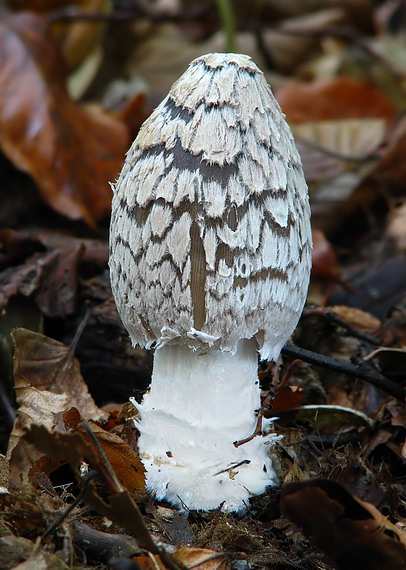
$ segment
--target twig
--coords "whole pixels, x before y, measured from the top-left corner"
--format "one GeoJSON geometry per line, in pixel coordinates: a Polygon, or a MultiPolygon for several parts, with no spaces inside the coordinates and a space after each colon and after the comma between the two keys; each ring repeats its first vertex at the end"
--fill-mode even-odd
{"type": "Polygon", "coordinates": [[[332,370],[355,377],[359,378],[364,380],[403,402],[406,398],[406,389],[392,381],[373,369],[365,363],[361,361],[360,365],[355,365],[351,363],[342,361],[323,355],[289,344],[284,346],[281,352],[285,356],[292,358],[298,358],[304,361],[332,370]]]}
{"type": "Polygon", "coordinates": [[[246,464],[250,464],[252,462],[249,460],[242,460],[239,462],[237,462],[222,470],[214,474],[213,476],[216,476],[223,473],[233,470],[242,465],[246,464]]]}
{"type": "MultiPolygon", "coordinates": [[[[262,402],[261,408],[258,410],[257,417],[257,422],[254,430],[252,434],[244,439],[238,440],[233,442],[233,445],[237,448],[249,442],[262,433],[262,419],[264,415],[270,408],[271,402],[274,397],[270,390],[268,390],[262,402]]],[[[286,385],[289,378],[291,374],[293,369],[299,364],[299,360],[295,360],[290,363],[286,370],[278,387],[277,390],[278,391],[286,385]]]]}
{"type": "Polygon", "coordinates": [[[78,521],[72,521],[71,524],[73,531],[73,542],[76,547],[85,552],[87,558],[96,561],[100,561],[106,564],[113,558],[119,557],[122,558],[128,558],[137,554],[141,554],[142,550],[139,545],[134,539],[122,534],[111,534],[94,529],[83,523],[78,521]]]}
{"type": "Polygon", "coordinates": [[[86,431],[95,447],[100,458],[99,467],[101,473],[112,488],[114,493],[110,498],[110,506],[105,503],[89,488],[85,498],[89,504],[131,532],[141,546],[149,552],[159,555],[165,567],[171,570],[184,570],[184,565],[169,554],[156,545],[146,526],[142,515],[138,507],[128,492],[124,490],[116,475],[106,454],[101,444],[88,424],[82,422],[77,425],[86,431]],[[118,518],[113,515],[121,513],[123,508],[132,509],[131,524],[131,528],[127,524],[126,514],[122,514],[124,518],[118,518]]]}

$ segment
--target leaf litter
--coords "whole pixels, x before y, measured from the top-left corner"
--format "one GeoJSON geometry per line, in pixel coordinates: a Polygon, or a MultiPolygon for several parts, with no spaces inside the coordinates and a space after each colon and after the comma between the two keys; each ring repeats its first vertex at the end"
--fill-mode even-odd
{"type": "Polygon", "coordinates": [[[264,3],[255,14],[244,2],[233,2],[238,49],[253,56],[265,72],[295,133],[311,192],[315,245],[310,297],[290,349],[276,365],[263,364],[259,371],[265,417],[279,416],[275,426],[283,437],[274,453],[282,485],[251,499],[246,513],[239,517],[220,512],[180,512],[145,495],[143,466],[137,454],[133,407],[127,403],[130,396],[143,397],[152,366],[149,353],[131,347],[113,304],[107,274],[107,229],[111,195],[109,185],[119,172],[128,143],[151,108],[192,58],[204,52],[225,50],[224,34],[213,17],[215,7],[196,9],[190,2],[162,2],[152,10],[147,2],[124,10],[111,2],[24,2],[24,10],[12,0],[0,26],[0,48],[9,57],[0,77],[0,145],[7,164],[4,188],[19,188],[12,212],[13,226],[0,229],[0,349],[4,419],[0,433],[0,567],[5,568],[187,568],[359,569],[400,570],[406,568],[405,527],[406,415],[404,405],[406,328],[405,287],[405,122],[402,115],[406,82],[401,52],[404,17],[400,1],[373,3],[340,2],[328,11],[310,2],[264,3]],[[119,78],[124,88],[111,109],[100,107],[110,85],[119,78]],[[24,205],[35,199],[39,205],[37,218],[28,218],[24,205]],[[318,357],[317,364],[306,358],[306,351],[318,357]],[[138,90],[149,81],[150,94],[138,90]],[[88,11],[82,23],[79,18],[81,9],[88,11]],[[20,179],[14,167],[28,174],[20,179]],[[379,375],[380,389],[371,380],[379,375]],[[32,198],[33,181],[39,193],[32,198]],[[13,430],[7,429],[16,414],[13,430]]]}

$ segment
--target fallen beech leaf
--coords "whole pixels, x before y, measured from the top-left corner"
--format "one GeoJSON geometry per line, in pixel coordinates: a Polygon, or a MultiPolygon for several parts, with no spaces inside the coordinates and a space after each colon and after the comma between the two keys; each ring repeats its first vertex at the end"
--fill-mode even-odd
{"type": "MultiPolygon", "coordinates": [[[[118,479],[123,486],[130,491],[136,489],[144,490],[145,486],[144,467],[140,459],[129,445],[119,436],[105,430],[95,422],[83,422],[79,412],[76,408],[71,408],[62,415],[66,428],[71,429],[82,434],[83,438],[91,444],[92,443],[88,434],[84,428],[78,424],[85,423],[89,427],[101,445],[118,479]]],[[[98,469],[98,464],[95,465],[88,461],[93,469],[98,469]]]]}
{"type": "Polygon", "coordinates": [[[84,418],[102,419],[105,415],[95,404],[81,375],[79,363],[75,357],[71,348],[55,340],[38,333],[17,327],[12,334],[15,348],[14,361],[14,373],[16,390],[27,387],[36,390],[45,390],[55,394],[68,395],[70,403],[79,409],[84,418]]]}
{"type": "Polygon", "coordinates": [[[10,460],[10,476],[12,481],[17,482],[20,476],[26,477],[30,469],[40,458],[39,452],[29,447],[22,436],[31,425],[43,425],[50,431],[54,428],[57,422],[57,414],[63,412],[74,403],[85,417],[99,419],[103,418],[103,413],[96,405],[91,397],[80,373],[79,363],[74,357],[72,349],[46,336],[24,329],[18,328],[13,331],[12,336],[15,348],[14,359],[14,375],[16,399],[19,406],[17,416],[9,442],[8,453],[10,460]]]}
{"type": "Polygon", "coordinates": [[[383,119],[389,124],[393,122],[396,114],[393,105],[383,94],[370,84],[362,83],[347,77],[340,77],[332,80],[319,80],[308,83],[301,83],[293,82],[278,90],[277,97],[289,123],[298,123],[336,119],[362,118],[373,117],[383,119]]]}
{"type": "Polygon", "coordinates": [[[296,524],[329,556],[338,570],[406,570],[406,535],[390,522],[372,505],[353,497],[338,483],[322,480],[287,484],[282,490],[281,506],[285,514],[296,524]]]}
{"type": "Polygon", "coordinates": [[[44,275],[39,288],[35,296],[36,303],[44,314],[51,317],[58,316],[64,317],[73,313],[76,308],[76,298],[78,279],[78,266],[84,251],[84,245],[80,241],[74,242],[54,251],[55,255],[53,259],[46,261],[43,258],[39,264],[44,275]]]}
{"type": "Polygon", "coordinates": [[[30,13],[19,13],[3,18],[0,23],[0,48],[5,65],[0,68],[0,143],[4,152],[17,167],[29,173],[35,180],[45,200],[58,212],[72,219],[83,219],[92,226],[97,219],[107,214],[110,208],[111,196],[109,182],[114,180],[122,164],[123,156],[129,144],[127,126],[95,108],[84,110],[75,104],[66,92],[64,66],[45,21],[40,17],[30,13]]]}

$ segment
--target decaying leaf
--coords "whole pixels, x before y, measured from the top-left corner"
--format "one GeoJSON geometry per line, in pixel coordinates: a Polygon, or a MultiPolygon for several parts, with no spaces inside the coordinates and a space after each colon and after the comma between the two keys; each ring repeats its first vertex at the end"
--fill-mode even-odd
{"type": "Polygon", "coordinates": [[[15,347],[14,361],[15,365],[14,372],[16,389],[18,398],[19,390],[26,388],[38,391],[46,391],[55,394],[68,395],[70,403],[80,409],[82,415],[86,418],[91,418],[95,420],[103,418],[104,414],[95,404],[80,373],[79,363],[75,358],[72,348],[46,336],[24,329],[15,329],[12,334],[15,347]]]}
{"type": "Polygon", "coordinates": [[[347,77],[339,77],[332,80],[318,80],[308,84],[293,82],[278,91],[278,100],[290,123],[306,123],[310,121],[319,121],[343,119],[376,118],[385,120],[390,125],[395,117],[394,107],[386,97],[370,84],[362,83],[347,77]],[[368,105],[364,104],[368,100],[368,105]]]}
{"type": "Polygon", "coordinates": [[[80,373],[79,362],[75,359],[71,349],[59,342],[34,332],[23,329],[15,329],[12,334],[15,348],[14,361],[14,372],[16,397],[19,407],[15,424],[10,439],[8,450],[8,456],[12,458],[11,465],[11,479],[19,478],[20,474],[27,475],[29,469],[40,457],[39,452],[29,447],[22,437],[31,425],[43,425],[50,431],[54,428],[57,422],[57,414],[65,411],[74,403],[85,417],[98,419],[103,418],[103,413],[95,404],[80,373]]]}
{"type": "Polygon", "coordinates": [[[322,480],[315,480],[306,482],[292,483],[283,487],[281,503],[284,513],[297,525],[329,556],[338,570],[404,570],[406,566],[406,535],[394,525],[372,505],[352,496],[338,483],[322,480]]]}
{"type": "Polygon", "coordinates": [[[0,237],[0,301],[0,309],[5,309],[11,298],[18,295],[33,296],[42,313],[49,317],[65,317],[72,314],[76,308],[78,283],[79,279],[79,266],[82,262],[92,266],[105,267],[108,257],[106,244],[100,241],[48,235],[38,236],[10,230],[0,230],[0,237]]]}
{"type": "Polygon", "coordinates": [[[45,200],[58,212],[72,219],[83,219],[91,225],[110,210],[111,194],[109,183],[115,179],[128,146],[128,135],[126,126],[96,108],[85,110],[76,105],[69,96],[65,87],[64,65],[44,20],[39,16],[26,12],[3,18],[0,24],[0,48],[5,65],[0,69],[0,143],[4,152],[17,167],[29,173],[35,180],[45,200]]]}
{"type": "MultiPolygon", "coordinates": [[[[91,430],[103,449],[118,479],[123,486],[130,491],[136,489],[144,489],[145,485],[145,481],[144,474],[145,470],[139,458],[134,451],[122,438],[115,434],[107,431],[94,422],[84,422],[91,430]]],[[[80,414],[76,408],[71,408],[62,415],[66,428],[82,434],[85,441],[91,443],[89,435],[83,426],[83,421],[80,414]]],[[[98,465],[93,465],[90,459],[89,463],[93,469],[98,469],[98,465]]]]}
{"type": "Polygon", "coordinates": [[[328,308],[342,319],[361,331],[372,333],[376,331],[381,324],[380,320],[369,313],[355,307],[351,307],[344,305],[335,305],[328,308]]]}
{"type": "MultiPolygon", "coordinates": [[[[197,568],[203,570],[229,570],[231,567],[231,557],[226,553],[220,553],[212,550],[200,548],[182,547],[174,552],[176,559],[181,562],[188,568],[197,568]]],[[[166,567],[161,560],[160,557],[156,555],[152,557],[141,556],[135,557],[134,560],[139,568],[146,570],[165,570],[166,567]]]]}
{"type": "Polygon", "coordinates": [[[14,567],[14,570],[68,570],[69,566],[63,562],[63,560],[55,554],[47,552],[44,552],[38,549],[34,549],[33,552],[27,560],[21,563],[14,567]]]}

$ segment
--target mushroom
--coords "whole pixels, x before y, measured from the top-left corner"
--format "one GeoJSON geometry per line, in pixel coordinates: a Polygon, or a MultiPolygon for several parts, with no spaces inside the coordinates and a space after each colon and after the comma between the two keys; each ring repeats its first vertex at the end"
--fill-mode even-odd
{"type": "Polygon", "coordinates": [[[134,345],[155,349],[151,386],[138,407],[139,452],[147,472],[147,489],[181,509],[211,510],[220,506],[229,512],[244,509],[250,496],[263,492],[268,485],[276,485],[277,479],[270,452],[277,437],[266,421],[261,434],[249,439],[255,430],[261,398],[257,373],[258,358],[275,360],[297,324],[307,293],[311,263],[311,229],[307,189],[299,157],[290,129],[262,73],[247,55],[215,53],[196,58],[144,124],[130,149],[114,191],[110,236],[110,268],[112,288],[117,308],[134,345]],[[235,440],[250,439],[246,444],[235,446],[235,440]]]}

